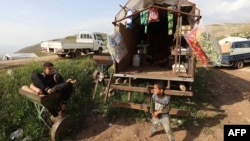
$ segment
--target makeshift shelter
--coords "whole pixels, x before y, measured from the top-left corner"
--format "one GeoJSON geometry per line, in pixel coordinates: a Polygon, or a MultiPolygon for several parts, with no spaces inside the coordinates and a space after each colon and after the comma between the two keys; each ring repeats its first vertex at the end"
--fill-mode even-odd
{"type": "MultiPolygon", "coordinates": [[[[140,45],[145,45],[144,49],[146,53],[146,57],[151,58],[150,62],[144,62],[147,63],[159,62],[165,59],[171,55],[171,52],[175,52],[179,49],[183,48],[187,48],[188,45],[183,37],[183,35],[191,31],[194,26],[198,24],[200,18],[201,18],[199,9],[197,8],[195,4],[190,2],[186,0],[143,0],[145,1],[137,0],[129,0],[121,9],[117,14],[113,23],[115,27],[114,34],[119,33],[122,41],[120,45],[122,48],[126,47],[126,51],[120,56],[116,54],[113,56],[120,58],[115,65],[116,72],[123,71],[126,67],[130,66],[134,55],[140,53],[140,45]],[[157,20],[151,21],[146,19],[150,14],[150,10],[153,8],[158,16],[157,20]],[[133,11],[133,13],[128,15],[128,11],[133,11]],[[128,20],[132,22],[128,25],[127,25],[128,20]]],[[[139,61],[142,61],[143,57],[141,57],[139,61]]],[[[174,59],[177,61],[177,58],[174,59]]]]}
{"type": "MultiPolygon", "coordinates": [[[[114,101],[113,104],[115,106],[135,109],[147,111],[152,111],[152,107],[149,103],[145,104],[137,103],[138,101],[133,101],[132,93],[136,92],[140,94],[148,94],[150,100],[150,96],[153,92],[152,81],[157,81],[161,80],[166,82],[167,87],[164,93],[170,96],[192,96],[191,85],[190,85],[194,80],[196,60],[195,55],[184,38],[184,35],[190,32],[198,24],[201,17],[200,12],[194,3],[192,3],[187,0],[129,0],[116,15],[113,23],[115,32],[107,37],[109,51],[114,61],[114,73],[111,74],[105,89],[105,101],[107,100],[109,93],[113,90],[127,91],[127,101],[114,101]],[[150,84],[147,86],[144,84],[150,84]]],[[[169,114],[187,115],[187,113],[180,110],[175,110],[171,109],[169,114]]],[[[94,78],[102,78],[102,74],[98,76],[94,78]]]]}

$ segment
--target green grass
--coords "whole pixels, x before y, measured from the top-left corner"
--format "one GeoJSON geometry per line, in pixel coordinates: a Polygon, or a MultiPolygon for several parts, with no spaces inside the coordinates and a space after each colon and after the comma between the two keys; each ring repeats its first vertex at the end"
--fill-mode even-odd
{"type": "MultiPolygon", "coordinates": [[[[1,79],[0,84],[0,124],[0,140],[8,140],[9,136],[12,132],[18,128],[22,128],[24,132],[23,134],[23,138],[28,136],[32,138],[32,140],[49,140],[49,130],[37,117],[37,113],[34,106],[32,102],[28,100],[19,94],[18,95],[18,90],[21,86],[25,85],[29,85],[31,82],[31,72],[41,72],[41,64],[36,62],[35,62],[27,66],[16,68],[9,70],[2,70],[0,75],[1,79]]],[[[92,109],[98,109],[98,101],[92,101],[92,92],[94,85],[92,75],[93,71],[99,67],[91,58],[87,58],[83,60],[81,59],[76,59],[66,60],[54,62],[56,68],[58,72],[62,74],[66,80],[68,78],[73,78],[77,79],[77,83],[74,86],[74,93],[71,98],[67,107],[66,112],[67,114],[71,115],[74,120],[74,128],[72,134],[78,133],[83,127],[83,122],[86,116],[93,114],[92,109]]]]}

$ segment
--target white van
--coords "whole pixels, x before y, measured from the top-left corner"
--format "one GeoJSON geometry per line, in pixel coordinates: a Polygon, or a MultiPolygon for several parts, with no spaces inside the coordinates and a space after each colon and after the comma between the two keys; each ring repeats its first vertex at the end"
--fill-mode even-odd
{"type": "Polygon", "coordinates": [[[93,52],[97,54],[101,54],[104,49],[106,49],[106,46],[104,45],[104,41],[100,33],[94,32],[82,31],[77,34],[76,41],[75,43],[66,43],[59,41],[45,41],[41,42],[41,47],[43,52],[51,52],[56,54],[60,57],[64,57],[67,55],[71,56],[72,57],[76,57],[81,56],[82,52],[83,53],[93,52]]]}
{"type": "Polygon", "coordinates": [[[245,40],[243,41],[239,41],[229,42],[222,45],[221,44],[222,52],[222,60],[221,65],[224,66],[232,66],[239,69],[244,67],[244,64],[250,62],[250,40],[245,40]]]}

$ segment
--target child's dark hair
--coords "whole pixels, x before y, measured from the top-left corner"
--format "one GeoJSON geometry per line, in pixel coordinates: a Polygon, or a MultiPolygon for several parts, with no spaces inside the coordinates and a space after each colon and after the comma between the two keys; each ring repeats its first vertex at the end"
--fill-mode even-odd
{"type": "Polygon", "coordinates": [[[165,81],[157,81],[153,84],[157,85],[159,89],[161,89],[165,90],[166,86],[167,85],[163,82],[165,81]]]}
{"type": "Polygon", "coordinates": [[[54,66],[53,63],[49,62],[45,62],[43,65],[43,68],[54,66]]]}

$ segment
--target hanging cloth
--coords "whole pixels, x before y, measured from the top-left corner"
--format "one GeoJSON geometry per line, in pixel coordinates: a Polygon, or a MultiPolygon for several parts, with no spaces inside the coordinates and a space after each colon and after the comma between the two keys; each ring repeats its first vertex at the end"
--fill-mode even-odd
{"type": "Polygon", "coordinates": [[[148,15],[149,11],[147,10],[143,10],[145,11],[140,12],[140,21],[141,25],[144,25],[145,27],[145,28],[144,32],[147,33],[148,17],[148,15]]]}
{"type": "Polygon", "coordinates": [[[159,17],[158,8],[154,7],[150,7],[152,8],[149,8],[149,18],[148,16],[149,23],[152,22],[158,22],[159,21],[159,17]]]}
{"type": "MultiPolygon", "coordinates": [[[[167,16],[168,22],[168,35],[172,35],[173,33],[173,25],[174,27],[173,23],[173,19],[174,17],[173,12],[169,11],[168,12],[167,16]]],[[[173,6],[170,6],[167,8],[172,9],[173,9],[173,6]]]]}
{"type": "Polygon", "coordinates": [[[132,27],[132,23],[133,17],[131,15],[133,14],[134,10],[132,9],[128,9],[127,14],[126,16],[130,16],[126,19],[126,27],[127,29],[131,29],[132,27]]]}

